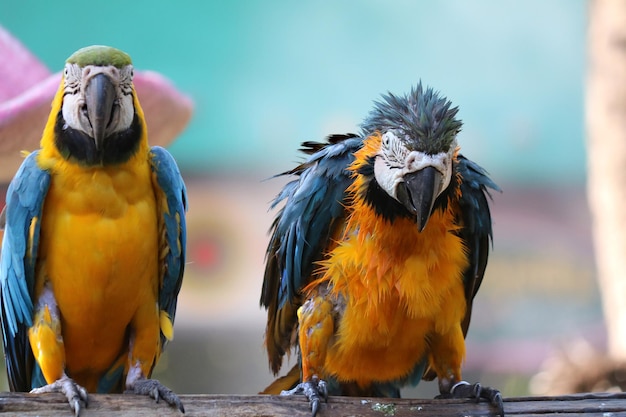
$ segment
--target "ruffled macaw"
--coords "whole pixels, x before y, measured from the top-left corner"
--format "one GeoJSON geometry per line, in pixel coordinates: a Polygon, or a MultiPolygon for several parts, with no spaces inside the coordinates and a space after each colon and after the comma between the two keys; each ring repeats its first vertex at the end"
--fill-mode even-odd
{"type": "Polygon", "coordinates": [[[462,381],[461,369],[473,298],[478,290],[486,268],[492,230],[487,188],[499,189],[480,166],[460,155],[456,137],[462,125],[450,101],[420,84],[405,96],[384,95],[362,124],[362,134],[331,135],[326,143],[304,142],[303,151],[311,156],[303,163],[284,174],[297,176],[284,186],[271,207],[285,201],[274,222],[267,253],[261,303],[268,311],[265,341],[272,372],[279,373],[285,352],[297,345],[300,352],[298,367],[263,391],[276,394],[285,388],[296,387],[287,393],[304,393],[309,399],[315,416],[320,400],[328,394],[399,397],[399,387],[437,376],[441,396],[487,398],[502,412],[502,399],[498,390],[462,381]]]}
{"type": "Polygon", "coordinates": [[[69,57],[38,150],[28,155],[9,186],[4,214],[4,233],[0,261],[0,296],[3,339],[9,383],[12,391],[63,392],[77,416],[87,399],[87,392],[133,392],[163,399],[184,411],[179,397],[156,380],[149,378],[167,340],[173,338],[173,322],[184,270],[186,189],[175,161],[165,149],[148,145],[146,122],[132,83],[133,69],[130,56],[121,51],[107,46],[92,46],[79,50],[69,57]]]}

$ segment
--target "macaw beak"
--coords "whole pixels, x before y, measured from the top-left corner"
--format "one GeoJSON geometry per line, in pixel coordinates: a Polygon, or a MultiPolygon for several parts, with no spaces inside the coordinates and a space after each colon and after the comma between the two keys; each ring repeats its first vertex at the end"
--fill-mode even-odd
{"type": "Polygon", "coordinates": [[[428,221],[438,193],[441,182],[443,176],[436,168],[428,166],[418,171],[406,174],[404,177],[404,182],[399,185],[397,191],[397,198],[410,212],[416,215],[418,228],[420,232],[424,229],[428,221]]]}
{"type": "Polygon", "coordinates": [[[106,131],[111,118],[116,97],[116,92],[115,87],[108,76],[102,73],[98,73],[89,80],[85,90],[85,101],[87,113],[92,128],[94,141],[97,149],[101,149],[106,135],[106,131]]]}

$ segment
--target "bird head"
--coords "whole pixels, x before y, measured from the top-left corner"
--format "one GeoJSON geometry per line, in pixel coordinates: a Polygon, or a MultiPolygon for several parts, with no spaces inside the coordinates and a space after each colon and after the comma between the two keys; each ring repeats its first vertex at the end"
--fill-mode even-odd
{"type": "Polygon", "coordinates": [[[133,65],[129,55],[112,47],[95,45],[83,48],[72,54],[66,61],[62,79],[62,104],[56,120],[55,137],[56,146],[64,157],[86,165],[98,165],[124,162],[136,151],[145,129],[141,110],[136,99],[132,82],[133,76],[133,65]]]}
{"type": "Polygon", "coordinates": [[[367,138],[377,134],[380,138],[379,145],[370,157],[370,164],[373,184],[369,185],[381,189],[389,197],[399,203],[404,213],[414,217],[420,232],[426,225],[438,198],[450,185],[453,173],[453,162],[457,149],[456,135],[460,131],[462,124],[456,117],[458,107],[451,107],[451,102],[430,88],[423,89],[421,83],[404,96],[397,96],[390,93],[383,96],[383,100],[375,103],[374,108],[362,124],[363,136],[367,138]]]}

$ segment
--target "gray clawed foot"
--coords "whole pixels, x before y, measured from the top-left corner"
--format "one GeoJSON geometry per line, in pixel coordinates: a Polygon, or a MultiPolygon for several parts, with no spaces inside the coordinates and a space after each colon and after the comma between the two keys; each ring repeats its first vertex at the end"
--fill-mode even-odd
{"type": "Polygon", "coordinates": [[[66,397],[70,406],[74,413],[75,417],[79,417],[81,410],[81,402],[87,407],[88,405],[88,395],[86,389],[76,383],[66,375],[62,375],[64,376],[52,383],[39,388],[35,388],[29,392],[34,393],[63,393],[66,397]]]}
{"type": "Polygon", "coordinates": [[[306,396],[309,400],[312,412],[312,417],[315,417],[318,411],[321,398],[326,402],[328,397],[328,392],[326,383],[324,380],[320,380],[316,375],[309,381],[299,383],[296,387],[291,390],[281,392],[281,395],[297,395],[301,394],[306,396]]]}
{"type": "Polygon", "coordinates": [[[132,386],[127,389],[124,393],[129,393],[141,395],[146,395],[154,399],[158,403],[161,398],[169,404],[169,405],[174,406],[183,413],[185,413],[184,407],[180,399],[173,391],[161,384],[158,380],[141,378],[135,381],[132,386]]]}
{"type": "Polygon", "coordinates": [[[498,415],[505,417],[502,396],[499,390],[489,387],[482,386],[480,383],[471,384],[465,381],[458,382],[451,388],[449,393],[443,393],[437,398],[466,398],[475,399],[477,403],[481,398],[489,401],[492,406],[497,409],[498,415]]]}

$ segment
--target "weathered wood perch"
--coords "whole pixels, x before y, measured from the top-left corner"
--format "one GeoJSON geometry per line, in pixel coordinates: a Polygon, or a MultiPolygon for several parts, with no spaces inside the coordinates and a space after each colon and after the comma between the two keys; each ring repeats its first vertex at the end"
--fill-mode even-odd
{"type": "MultiPolygon", "coordinates": [[[[347,397],[332,397],[322,406],[318,416],[407,417],[425,417],[492,416],[492,410],[487,403],[458,400],[352,398],[347,397]]],[[[311,417],[308,402],[302,397],[287,397],[256,395],[243,396],[225,395],[181,395],[186,411],[185,417],[215,417],[219,416],[246,417],[272,416],[281,417],[311,417]]],[[[557,416],[561,417],[620,416],[626,415],[626,393],[606,394],[582,394],[554,397],[505,398],[505,411],[508,416],[557,416]]],[[[183,417],[181,413],[163,403],[158,404],[147,397],[128,395],[109,395],[95,394],[90,396],[89,407],[83,410],[81,417],[140,416],[168,416],[183,417]]],[[[22,393],[0,393],[0,416],[73,416],[63,395],[52,394],[38,395],[22,393]]]]}

